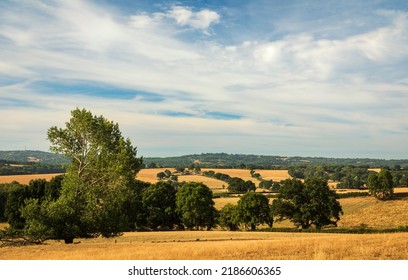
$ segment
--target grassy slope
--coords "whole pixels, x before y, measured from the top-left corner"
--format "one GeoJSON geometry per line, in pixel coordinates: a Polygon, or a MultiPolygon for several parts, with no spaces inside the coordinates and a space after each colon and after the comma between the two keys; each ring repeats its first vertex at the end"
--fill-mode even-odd
{"type": "Polygon", "coordinates": [[[333,259],[337,260],[348,259],[361,259],[365,260],[378,259],[408,259],[408,233],[360,235],[302,233],[229,232],[214,231],[210,232],[153,232],[127,233],[121,237],[114,239],[104,239],[100,238],[88,240],[81,240],[81,244],[68,245],[58,242],[51,242],[44,246],[10,247],[0,248],[0,259],[73,259],[77,260],[90,259],[227,259],[298,259],[302,260],[321,259],[333,259]]]}

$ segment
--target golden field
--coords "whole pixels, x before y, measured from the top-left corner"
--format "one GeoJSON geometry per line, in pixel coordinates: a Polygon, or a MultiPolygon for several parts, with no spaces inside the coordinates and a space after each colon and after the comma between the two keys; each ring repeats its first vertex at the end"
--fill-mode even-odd
{"type": "Polygon", "coordinates": [[[203,259],[220,260],[282,259],[287,260],[374,260],[378,259],[387,260],[408,259],[408,233],[356,235],[305,233],[282,233],[248,232],[206,231],[183,231],[181,232],[146,232],[126,233],[122,236],[114,239],[81,239],[79,244],[66,245],[61,242],[50,241],[45,245],[18,247],[6,247],[0,248],[0,259],[17,260],[43,259],[82,260],[182,260],[186,259],[195,260],[203,259]]]}
{"type": "Polygon", "coordinates": [[[49,181],[50,180],[54,177],[61,174],[62,173],[59,173],[55,174],[39,174],[19,175],[4,175],[0,176],[0,183],[10,183],[14,181],[16,181],[22,184],[28,184],[29,182],[30,181],[36,179],[45,179],[49,181]]]}
{"type": "Polygon", "coordinates": [[[178,177],[178,181],[181,182],[200,182],[204,184],[210,188],[213,192],[213,193],[218,192],[227,192],[228,183],[225,182],[217,179],[199,175],[183,175],[178,177]]]}
{"type": "Polygon", "coordinates": [[[255,170],[255,172],[260,174],[263,179],[268,180],[272,180],[276,182],[280,182],[282,180],[293,178],[289,175],[288,170],[255,170]]]}
{"type": "Polygon", "coordinates": [[[176,170],[173,168],[154,168],[152,169],[144,169],[140,170],[136,177],[139,180],[151,183],[155,183],[159,181],[158,180],[156,176],[159,172],[162,172],[166,170],[167,169],[173,172],[176,170]]]}

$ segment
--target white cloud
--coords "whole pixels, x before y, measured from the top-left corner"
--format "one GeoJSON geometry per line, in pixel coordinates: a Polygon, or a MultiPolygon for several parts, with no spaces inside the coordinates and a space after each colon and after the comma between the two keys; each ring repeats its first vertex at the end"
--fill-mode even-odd
{"type": "Polygon", "coordinates": [[[198,12],[194,12],[190,9],[182,6],[174,6],[167,14],[168,18],[173,18],[178,24],[184,26],[189,26],[198,29],[207,30],[211,24],[218,23],[220,20],[220,16],[217,12],[206,9],[201,10],[198,12]]]}
{"type": "Polygon", "coordinates": [[[222,151],[222,143],[236,142],[236,147],[251,146],[252,142],[265,147],[265,153],[274,153],[273,146],[279,147],[285,154],[285,143],[311,145],[315,142],[333,146],[336,140],[355,142],[362,148],[364,141],[381,137],[380,125],[398,133],[403,133],[403,137],[382,138],[387,143],[391,141],[401,146],[407,135],[404,117],[408,110],[407,83],[401,75],[407,67],[400,63],[408,59],[408,26],[406,13],[389,12],[380,16],[391,18],[391,22],[387,25],[341,39],[319,38],[306,30],[302,33],[290,34],[271,40],[251,40],[225,45],[211,41],[190,41],[180,38],[180,30],[187,26],[191,32],[206,32],[215,23],[222,25],[221,18],[217,12],[204,9],[196,11],[178,5],[165,12],[124,15],[90,2],[66,1],[34,1],[32,6],[20,5],[25,16],[15,17],[12,10],[0,10],[0,74],[11,78],[7,86],[0,87],[0,112],[11,117],[13,123],[0,123],[0,129],[8,135],[4,143],[10,143],[13,135],[19,138],[25,137],[24,128],[28,128],[39,144],[44,140],[46,129],[57,122],[61,125],[68,119],[69,111],[77,106],[89,108],[96,114],[101,114],[123,125],[126,134],[134,138],[139,147],[149,147],[150,152],[155,147],[188,146],[203,151],[222,151]],[[64,87],[71,83],[103,84],[108,87],[156,93],[164,102],[152,102],[139,96],[126,100],[106,98],[81,92],[64,93],[64,87]],[[35,86],[37,82],[61,83],[60,93],[43,92],[35,86]],[[242,119],[224,120],[208,118],[208,112],[222,112],[232,115],[241,115],[242,119]],[[205,140],[208,150],[198,141],[200,137],[205,140]]]}

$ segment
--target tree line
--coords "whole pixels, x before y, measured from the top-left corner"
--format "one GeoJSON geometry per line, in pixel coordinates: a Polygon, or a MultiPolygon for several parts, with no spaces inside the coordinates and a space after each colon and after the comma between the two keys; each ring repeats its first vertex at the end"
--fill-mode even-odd
{"type": "MultiPolygon", "coordinates": [[[[369,176],[376,173],[376,172],[369,170],[369,166],[336,165],[318,165],[314,166],[293,166],[288,168],[288,173],[293,177],[301,179],[312,177],[320,177],[327,180],[338,181],[338,188],[356,189],[360,189],[368,186],[369,176]]],[[[390,173],[392,177],[392,183],[393,187],[402,186],[408,186],[408,170],[402,169],[400,165],[395,165],[393,168],[387,167],[380,168],[390,173]]]]}
{"type": "Polygon", "coordinates": [[[66,169],[64,165],[60,165],[40,163],[23,163],[25,164],[11,162],[2,160],[0,162],[0,175],[14,175],[37,174],[44,174],[61,173],[65,173],[66,169]]]}

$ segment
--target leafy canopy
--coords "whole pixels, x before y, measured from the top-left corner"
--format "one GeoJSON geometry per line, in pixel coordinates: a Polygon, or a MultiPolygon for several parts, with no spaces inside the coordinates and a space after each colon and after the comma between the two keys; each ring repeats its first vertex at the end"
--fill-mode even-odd
{"type": "Polygon", "coordinates": [[[287,179],[281,188],[277,198],[273,202],[272,206],[274,215],[278,217],[279,220],[288,219],[293,222],[296,226],[306,229],[314,225],[317,229],[321,229],[323,226],[330,225],[336,226],[341,214],[343,213],[340,204],[337,200],[337,195],[334,190],[329,189],[326,179],[314,177],[307,179],[303,182],[297,179],[287,179]]]}
{"type": "Polygon", "coordinates": [[[101,235],[107,237],[120,234],[128,223],[124,208],[128,188],[134,181],[135,175],[140,169],[142,159],[136,158],[136,149],[132,145],[129,139],[124,139],[120,132],[118,124],[109,121],[102,116],[93,116],[91,112],[84,109],[76,109],[71,112],[71,120],[65,124],[65,128],[51,127],[48,131],[48,140],[52,143],[50,148],[53,152],[62,154],[70,159],[71,163],[62,182],[61,193],[57,200],[40,202],[34,199],[27,203],[26,209],[22,211],[27,221],[27,232],[35,235],[46,233],[50,239],[64,239],[67,243],[71,243],[75,237],[93,237],[101,235]]]}

